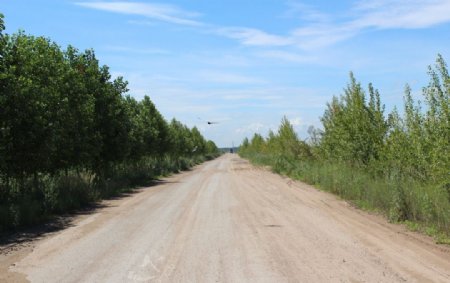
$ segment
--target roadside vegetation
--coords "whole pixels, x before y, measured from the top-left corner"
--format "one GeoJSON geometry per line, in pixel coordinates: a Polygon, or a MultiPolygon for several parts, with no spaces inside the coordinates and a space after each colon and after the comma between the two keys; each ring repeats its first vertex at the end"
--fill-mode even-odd
{"type": "Polygon", "coordinates": [[[145,184],[156,177],[186,169],[205,160],[214,158],[220,153],[213,141],[206,141],[197,128],[191,129],[174,119],[167,123],[148,96],[139,101],[128,95],[127,82],[121,77],[112,79],[107,65],[100,65],[93,50],[80,51],[71,45],[64,50],[48,38],[30,36],[21,31],[14,34],[5,34],[3,17],[0,13],[0,232],[24,225],[34,224],[54,214],[67,212],[141,184],[145,184]]]}
{"type": "Polygon", "coordinates": [[[276,172],[301,180],[338,195],[365,209],[376,210],[383,213],[392,221],[406,223],[408,227],[436,236],[439,242],[450,243],[450,78],[447,66],[443,58],[439,55],[434,66],[430,66],[428,72],[430,79],[428,86],[423,88],[423,101],[414,101],[409,86],[405,87],[403,111],[394,110],[386,115],[379,92],[370,84],[365,90],[351,73],[350,80],[341,97],[335,97],[326,105],[326,109],[321,119],[322,125],[321,129],[309,128],[310,137],[305,141],[300,140],[288,120],[284,117],[277,132],[270,132],[266,138],[256,133],[251,140],[245,139],[241,145],[239,154],[257,164],[268,165],[276,172]]]}

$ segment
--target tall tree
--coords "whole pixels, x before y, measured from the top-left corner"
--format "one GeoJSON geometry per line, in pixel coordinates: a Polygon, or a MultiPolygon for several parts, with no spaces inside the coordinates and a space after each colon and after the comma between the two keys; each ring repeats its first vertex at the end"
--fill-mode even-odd
{"type": "Polygon", "coordinates": [[[55,137],[61,125],[57,122],[58,111],[62,103],[59,88],[62,83],[63,71],[63,55],[58,46],[47,39],[42,37],[35,38],[19,32],[7,39],[3,61],[4,62],[2,101],[3,107],[2,116],[3,140],[6,150],[4,155],[6,160],[8,173],[17,176],[37,173],[38,171],[49,172],[55,169],[51,161],[57,141],[55,137]]]}
{"type": "Polygon", "coordinates": [[[383,113],[384,109],[380,102],[378,91],[374,89],[372,85],[369,85],[370,100],[367,105],[365,92],[351,72],[350,77],[350,82],[344,90],[344,94],[339,98],[333,98],[332,102],[327,104],[327,108],[321,119],[324,127],[324,131],[322,135],[321,146],[326,156],[335,159],[363,165],[367,165],[373,160],[377,160],[379,156],[386,133],[387,127],[383,113]]]}
{"type": "Polygon", "coordinates": [[[146,145],[145,152],[149,155],[161,157],[167,152],[168,148],[168,127],[167,123],[162,116],[148,96],[145,96],[141,103],[141,107],[140,118],[142,122],[143,128],[143,137],[145,145],[146,145]]]}

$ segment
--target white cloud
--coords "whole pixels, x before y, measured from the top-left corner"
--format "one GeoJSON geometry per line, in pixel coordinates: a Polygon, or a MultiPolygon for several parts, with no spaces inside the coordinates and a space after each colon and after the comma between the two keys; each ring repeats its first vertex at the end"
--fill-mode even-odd
{"type": "Polygon", "coordinates": [[[293,1],[289,1],[287,4],[288,8],[286,12],[285,12],[283,16],[289,18],[299,18],[307,21],[322,22],[326,22],[330,20],[330,17],[326,14],[319,11],[312,6],[299,2],[293,1]]]}
{"type": "Polygon", "coordinates": [[[198,60],[208,65],[221,68],[228,67],[248,67],[252,65],[252,60],[247,56],[238,55],[229,53],[229,50],[213,50],[215,51],[201,52],[194,54],[188,54],[189,58],[198,61],[198,60]],[[220,53],[220,56],[217,54],[220,53]]]}
{"type": "Polygon", "coordinates": [[[224,95],[221,97],[225,100],[236,100],[234,101],[243,100],[255,100],[268,101],[272,101],[282,99],[282,96],[274,95],[267,95],[263,94],[257,95],[251,93],[253,92],[249,92],[244,91],[244,92],[240,93],[242,92],[233,93],[233,92],[224,95]]]}
{"type": "Polygon", "coordinates": [[[215,32],[220,35],[239,40],[242,44],[246,45],[263,46],[284,46],[292,44],[290,37],[281,36],[270,34],[258,29],[242,27],[225,27],[216,29],[215,32]]]}
{"type": "Polygon", "coordinates": [[[370,1],[364,0],[357,3],[355,9],[363,14],[355,20],[354,24],[362,28],[367,27],[372,27],[384,29],[395,28],[412,29],[425,28],[450,21],[450,0],[374,0],[370,1]]]}
{"type": "Polygon", "coordinates": [[[316,58],[309,56],[301,55],[298,53],[290,52],[279,50],[270,50],[268,51],[263,51],[256,54],[258,57],[265,58],[270,58],[289,62],[296,63],[301,63],[310,62],[316,60],[316,58]]]}
{"type": "Polygon", "coordinates": [[[139,48],[123,46],[118,46],[108,45],[110,46],[105,46],[104,48],[109,51],[119,52],[128,53],[147,54],[159,54],[161,55],[166,54],[170,54],[170,51],[166,50],[167,49],[155,48],[139,48]]]}
{"type": "Polygon", "coordinates": [[[262,123],[258,122],[254,122],[256,123],[252,123],[240,128],[236,129],[235,132],[239,134],[258,133],[259,133],[264,129],[268,129],[268,127],[262,123]]]}
{"type": "Polygon", "coordinates": [[[228,95],[224,95],[223,98],[225,100],[243,100],[252,99],[253,97],[252,95],[246,94],[226,94],[228,95]]]}
{"type": "Polygon", "coordinates": [[[290,118],[289,121],[292,126],[297,127],[303,125],[303,120],[299,117],[293,117],[295,118],[290,118]]]}
{"type": "Polygon", "coordinates": [[[124,14],[138,15],[162,21],[176,24],[194,26],[199,26],[203,23],[192,19],[199,16],[199,14],[182,10],[176,6],[164,4],[133,2],[78,2],[74,4],[84,7],[100,10],[124,14]]]}
{"type": "Polygon", "coordinates": [[[300,48],[308,50],[312,50],[318,48],[329,46],[336,43],[350,38],[358,34],[362,28],[356,27],[352,24],[338,25],[340,24],[317,24],[298,28],[292,31],[291,35],[294,39],[295,45],[300,48]]]}
{"type": "Polygon", "coordinates": [[[351,18],[343,21],[334,21],[324,22],[320,20],[312,24],[297,28],[291,34],[291,41],[300,48],[307,49],[312,49],[325,46],[328,46],[353,37],[365,31],[373,29],[416,29],[427,28],[450,21],[450,0],[364,0],[356,2],[353,9],[351,18]]]}
{"type": "MultiPolygon", "coordinates": [[[[355,2],[353,8],[346,20],[337,20],[316,10],[312,7],[299,3],[291,3],[287,13],[290,17],[297,14],[308,22],[284,35],[271,34],[259,29],[240,27],[228,27],[216,29],[218,34],[240,41],[242,45],[265,46],[293,46],[308,50],[329,46],[351,38],[365,31],[373,29],[418,29],[427,28],[450,21],[450,0],[364,0],[355,2]]],[[[284,60],[302,62],[303,58],[297,55],[285,53],[281,51],[269,51],[266,55],[284,60]]]]}
{"type": "Polygon", "coordinates": [[[207,82],[219,83],[236,84],[259,84],[264,83],[264,81],[260,79],[243,75],[238,74],[221,72],[213,71],[203,71],[205,72],[200,72],[199,75],[202,79],[203,80],[207,82]]]}
{"type": "MultiPolygon", "coordinates": [[[[143,16],[155,20],[184,25],[202,27],[204,32],[215,34],[237,40],[243,45],[264,47],[291,46],[309,50],[332,45],[336,43],[353,37],[365,31],[373,29],[413,29],[426,28],[450,21],[450,0],[360,0],[355,2],[350,12],[344,15],[339,15],[333,19],[330,15],[322,13],[311,6],[296,2],[288,2],[289,8],[285,16],[298,16],[306,21],[304,25],[293,29],[284,35],[269,33],[261,29],[245,27],[221,27],[194,20],[201,14],[183,10],[174,5],[134,2],[77,2],[76,5],[94,9],[118,13],[143,16]]],[[[266,54],[271,57],[294,62],[302,62],[303,58],[298,55],[270,51],[266,54]]],[[[132,23],[147,24],[149,22],[134,21],[132,23]]]]}
{"type": "Polygon", "coordinates": [[[131,24],[143,26],[152,26],[152,27],[157,25],[157,22],[152,20],[129,20],[128,23],[131,24]]]}

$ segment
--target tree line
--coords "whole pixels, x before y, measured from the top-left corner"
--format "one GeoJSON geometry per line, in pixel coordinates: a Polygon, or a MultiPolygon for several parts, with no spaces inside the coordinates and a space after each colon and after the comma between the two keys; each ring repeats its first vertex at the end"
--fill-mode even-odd
{"type": "Polygon", "coordinates": [[[166,121],[148,96],[139,101],[127,94],[127,83],[122,77],[112,78],[108,66],[100,64],[93,49],[81,51],[70,45],[64,50],[49,38],[27,35],[22,31],[12,34],[5,34],[4,16],[0,14],[0,214],[0,231],[26,224],[35,223],[50,214],[65,211],[82,206],[99,198],[162,175],[188,168],[195,164],[218,155],[218,150],[214,142],[205,140],[197,128],[189,128],[177,120],[166,121]]]}
{"type": "Polygon", "coordinates": [[[423,99],[418,101],[413,100],[410,86],[405,86],[403,111],[394,110],[386,115],[378,90],[371,84],[365,90],[351,72],[350,81],[341,96],[335,97],[326,105],[326,109],[321,119],[322,126],[319,130],[310,126],[308,140],[300,140],[288,120],[284,117],[277,133],[271,131],[266,139],[257,133],[250,139],[244,140],[239,151],[241,155],[257,163],[268,164],[276,171],[309,182],[351,200],[360,206],[383,211],[392,221],[404,221],[417,228],[416,223],[423,224],[427,231],[433,231],[450,235],[450,78],[447,65],[442,56],[438,55],[435,65],[428,68],[429,84],[422,89],[423,99]]]}

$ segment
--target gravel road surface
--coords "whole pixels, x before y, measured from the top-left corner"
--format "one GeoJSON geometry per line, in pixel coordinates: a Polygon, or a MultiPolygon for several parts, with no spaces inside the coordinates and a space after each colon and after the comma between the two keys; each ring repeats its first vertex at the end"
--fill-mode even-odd
{"type": "Polygon", "coordinates": [[[450,247],[435,245],[431,238],[406,230],[403,226],[388,223],[384,218],[361,211],[332,195],[253,166],[233,154],[226,154],[217,159],[203,164],[190,171],[165,178],[160,184],[141,189],[129,196],[102,202],[105,207],[86,215],[80,216],[67,228],[33,242],[30,246],[0,256],[0,280],[12,282],[30,281],[35,282],[405,282],[450,282],[450,247]]]}

